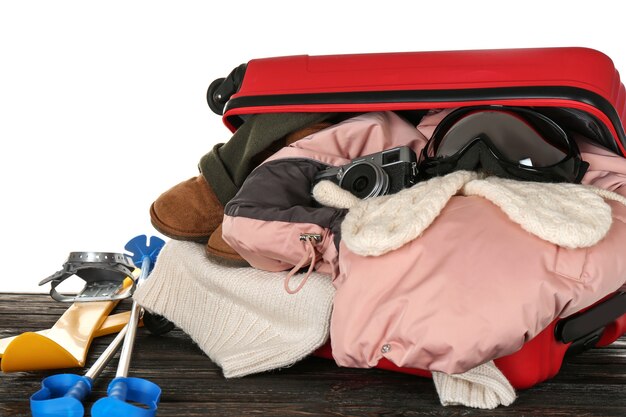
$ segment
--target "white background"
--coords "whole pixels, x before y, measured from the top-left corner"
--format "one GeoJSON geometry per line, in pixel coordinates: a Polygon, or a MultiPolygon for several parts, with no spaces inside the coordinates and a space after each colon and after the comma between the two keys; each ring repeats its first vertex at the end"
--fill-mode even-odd
{"type": "Polygon", "coordinates": [[[157,234],[150,226],[148,208],[158,195],[177,183],[198,174],[197,162],[215,143],[227,140],[231,134],[205,104],[207,84],[250,59],[270,56],[558,46],[584,46],[598,49],[611,57],[622,72],[626,71],[626,53],[623,14],[617,13],[615,1],[413,1],[201,1],[24,1],[0,2],[0,292],[45,292],[49,289],[37,286],[38,281],[60,268],[70,251],[123,251],[124,243],[137,234],[157,234]]]}

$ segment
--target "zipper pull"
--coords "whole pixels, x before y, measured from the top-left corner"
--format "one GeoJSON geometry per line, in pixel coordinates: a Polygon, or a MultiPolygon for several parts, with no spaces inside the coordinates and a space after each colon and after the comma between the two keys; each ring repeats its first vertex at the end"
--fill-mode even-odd
{"type": "Polygon", "coordinates": [[[314,244],[319,243],[322,239],[322,235],[314,233],[301,233],[299,240],[305,242],[306,242],[307,250],[303,257],[293,268],[287,275],[285,278],[284,285],[285,290],[290,294],[294,294],[300,291],[310,276],[316,264],[316,257],[314,244]],[[307,273],[301,281],[297,288],[293,289],[290,288],[290,280],[301,268],[307,264],[308,261],[309,267],[307,273]]]}
{"type": "Polygon", "coordinates": [[[321,234],[311,233],[301,233],[300,236],[299,240],[302,241],[314,241],[318,243],[322,240],[322,236],[321,234]]]}

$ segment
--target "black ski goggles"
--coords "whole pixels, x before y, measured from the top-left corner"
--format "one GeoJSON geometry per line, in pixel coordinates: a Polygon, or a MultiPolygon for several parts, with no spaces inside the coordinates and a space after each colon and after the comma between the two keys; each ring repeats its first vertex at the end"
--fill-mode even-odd
{"type": "Polygon", "coordinates": [[[526,181],[579,183],[588,168],[588,164],[582,160],[576,144],[561,127],[549,118],[534,110],[527,108],[496,106],[463,107],[452,112],[442,120],[435,130],[431,139],[423,150],[419,167],[421,177],[426,179],[459,170],[480,171],[490,175],[526,181]]]}

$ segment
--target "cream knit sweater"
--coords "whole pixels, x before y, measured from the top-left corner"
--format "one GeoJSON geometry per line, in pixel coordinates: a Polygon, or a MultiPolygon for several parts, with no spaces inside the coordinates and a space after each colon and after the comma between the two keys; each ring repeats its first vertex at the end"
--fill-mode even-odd
{"type": "Polygon", "coordinates": [[[134,294],[134,299],[146,309],[165,317],[185,331],[214,362],[222,368],[226,377],[237,377],[288,366],[310,354],[326,342],[328,337],[334,289],[329,276],[313,272],[304,287],[296,294],[288,294],[283,287],[286,272],[267,272],[247,267],[238,267],[221,264],[214,260],[208,259],[201,244],[172,240],[163,247],[151,276],[134,294]]]}

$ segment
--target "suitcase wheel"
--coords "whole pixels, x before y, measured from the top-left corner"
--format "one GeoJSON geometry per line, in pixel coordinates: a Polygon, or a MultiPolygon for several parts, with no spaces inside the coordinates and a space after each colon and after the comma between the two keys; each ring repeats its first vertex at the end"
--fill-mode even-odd
{"type": "Polygon", "coordinates": [[[219,87],[221,87],[223,82],[225,81],[225,78],[218,78],[211,83],[208,88],[207,93],[207,102],[210,109],[215,113],[222,116],[224,109],[225,105],[229,98],[230,97],[222,97],[220,93],[217,91],[219,87]]]}

